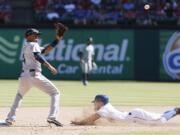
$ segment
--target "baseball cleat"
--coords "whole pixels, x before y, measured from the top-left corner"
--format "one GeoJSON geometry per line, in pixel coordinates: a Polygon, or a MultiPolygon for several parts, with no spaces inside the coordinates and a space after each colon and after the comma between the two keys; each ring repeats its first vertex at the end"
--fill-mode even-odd
{"type": "Polygon", "coordinates": [[[83,81],[83,85],[86,86],[88,85],[88,81],[83,81]]]}
{"type": "Polygon", "coordinates": [[[1,128],[3,126],[8,126],[5,120],[0,120],[0,124],[1,128]]]}
{"type": "Polygon", "coordinates": [[[11,120],[7,119],[5,120],[6,124],[5,122],[6,126],[13,126],[15,122],[15,120],[11,120]]]}
{"type": "Polygon", "coordinates": [[[63,124],[62,124],[58,121],[55,119],[48,118],[47,121],[49,124],[53,124],[60,127],[63,127],[63,124]]]}
{"type": "Polygon", "coordinates": [[[176,115],[179,115],[180,113],[180,108],[178,106],[176,109],[175,107],[176,115]]]}

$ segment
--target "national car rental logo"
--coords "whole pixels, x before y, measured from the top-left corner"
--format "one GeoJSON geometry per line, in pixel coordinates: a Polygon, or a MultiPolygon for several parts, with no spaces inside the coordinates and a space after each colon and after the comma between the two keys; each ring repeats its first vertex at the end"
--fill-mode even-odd
{"type": "Polygon", "coordinates": [[[4,61],[2,62],[9,64],[14,64],[16,60],[16,58],[18,51],[17,52],[18,48],[18,44],[16,44],[20,41],[20,37],[18,36],[14,36],[13,41],[15,42],[13,43],[12,43],[6,39],[4,37],[0,36],[0,61],[4,61]]]}
{"type": "Polygon", "coordinates": [[[180,79],[180,32],[175,32],[170,38],[167,43],[165,51],[163,55],[163,63],[165,70],[168,75],[174,79],[180,79]]]}

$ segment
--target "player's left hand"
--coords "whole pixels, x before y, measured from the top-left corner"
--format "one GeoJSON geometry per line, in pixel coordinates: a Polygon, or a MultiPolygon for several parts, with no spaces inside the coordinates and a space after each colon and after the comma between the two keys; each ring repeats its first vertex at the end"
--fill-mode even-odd
{"type": "Polygon", "coordinates": [[[57,33],[55,36],[55,39],[60,41],[63,37],[64,36],[59,36],[57,33]]]}
{"type": "Polygon", "coordinates": [[[68,31],[68,27],[63,24],[59,22],[60,23],[56,23],[55,25],[56,29],[56,39],[58,40],[62,39],[63,36],[66,31],[68,31]]]}

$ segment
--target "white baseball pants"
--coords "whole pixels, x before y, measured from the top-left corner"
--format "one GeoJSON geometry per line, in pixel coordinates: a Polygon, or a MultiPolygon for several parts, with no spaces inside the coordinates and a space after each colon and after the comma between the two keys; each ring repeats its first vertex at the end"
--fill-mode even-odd
{"type": "Polygon", "coordinates": [[[19,107],[23,97],[32,87],[35,87],[39,89],[48,94],[51,98],[51,103],[50,110],[48,118],[52,118],[56,119],[57,115],[58,115],[59,105],[59,92],[58,90],[53,83],[44,76],[39,72],[36,72],[34,76],[31,75],[30,72],[27,71],[22,73],[20,78],[19,79],[19,88],[17,92],[16,96],[14,100],[14,102],[9,113],[8,114],[7,119],[10,120],[15,120],[16,117],[15,116],[18,107],[19,107]]]}

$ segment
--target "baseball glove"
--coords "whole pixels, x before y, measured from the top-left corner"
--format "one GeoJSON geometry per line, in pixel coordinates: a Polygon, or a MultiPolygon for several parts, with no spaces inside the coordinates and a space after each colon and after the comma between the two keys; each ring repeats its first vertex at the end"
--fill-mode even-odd
{"type": "Polygon", "coordinates": [[[55,24],[57,34],[60,36],[63,36],[66,31],[68,31],[68,27],[63,24],[59,22],[55,24]]]}

